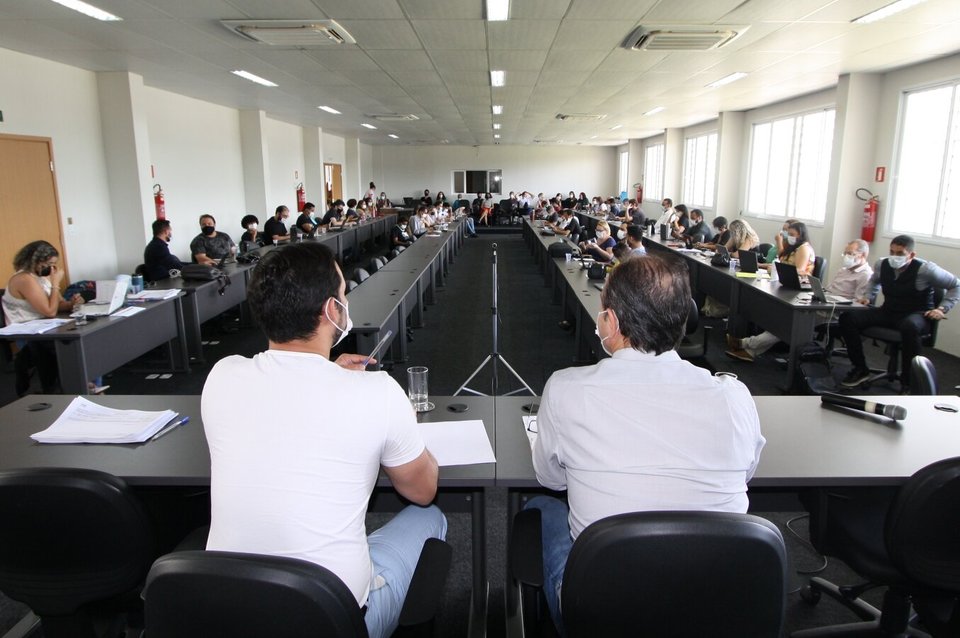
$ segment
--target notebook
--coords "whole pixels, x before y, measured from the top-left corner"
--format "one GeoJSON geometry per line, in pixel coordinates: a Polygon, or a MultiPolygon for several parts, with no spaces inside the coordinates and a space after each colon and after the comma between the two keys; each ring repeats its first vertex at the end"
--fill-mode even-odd
{"type": "Polygon", "coordinates": [[[775,265],[778,275],[779,280],[781,285],[787,288],[797,290],[811,290],[810,284],[801,283],[797,270],[795,266],[777,261],[775,265]]]}
{"type": "Polygon", "coordinates": [[[810,283],[812,292],[814,299],[822,303],[828,303],[840,305],[849,305],[853,303],[852,299],[829,294],[825,293],[822,283],[818,278],[811,276],[808,279],[810,283]]]}
{"type": "Polygon", "coordinates": [[[98,281],[96,283],[96,298],[90,302],[82,304],[80,308],[80,312],[88,316],[106,316],[111,314],[120,308],[123,304],[126,293],[126,284],[112,280],[98,281]]]}

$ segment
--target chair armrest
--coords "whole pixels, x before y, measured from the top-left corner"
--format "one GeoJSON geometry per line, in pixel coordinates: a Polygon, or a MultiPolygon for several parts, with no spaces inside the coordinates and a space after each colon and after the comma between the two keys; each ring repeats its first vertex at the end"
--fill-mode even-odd
{"type": "Polygon", "coordinates": [[[428,538],[425,542],[410,584],[399,618],[399,626],[412,626],[422,624],[434,618],[443,599],[446,582],[452,558],[452,547],[444,541],[434,538],[428,538]]]}
{"type": "Polygon", "coordinates": [[[543,565],[541,519],[541,513],[539,509],[528,509],[520,512],[514,517],[512,532],[508,552],[508,567],[513,578],[522,583],[542,588],[543,582],[543,565]]]}

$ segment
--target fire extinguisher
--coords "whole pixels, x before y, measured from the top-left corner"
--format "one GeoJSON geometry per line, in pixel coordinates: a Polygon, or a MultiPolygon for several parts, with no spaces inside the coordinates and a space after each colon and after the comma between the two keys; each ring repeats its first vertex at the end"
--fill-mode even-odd
{"type": "Polygon", "coordinates": [[[297,185],[296,189],[297,207],[298,212],[303,212],[304,207],[306,202],[304,186],[302,182],[297,185]]]}
{"type": "Polygon", "coordinates": [[[861,237],[864,241],[873,242],[877,223],[879,201],[879,197],[874,195],[869,190],[861,188],[856,191],[856,197],[864,202],[861,237]]]}
{"type": "Polygon", "coordinates": [[[162,188],[158,183],[153,186],[155,209],[156,219],[161,220],[165,220],[165,197],[162,188]]]}
{"type": "Polygon", "coordinates": [[[643,199],[643,187],[641,183],[635,183],[634,186],[636,190],[636,199],[638,203],[642,203],[643,199]]]}

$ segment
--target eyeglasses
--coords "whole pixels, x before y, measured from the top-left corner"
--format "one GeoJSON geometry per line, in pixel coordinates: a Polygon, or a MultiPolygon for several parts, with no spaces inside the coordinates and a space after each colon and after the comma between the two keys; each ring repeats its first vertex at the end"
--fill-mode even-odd
{"type": "Polygon", "coordinates": [[[533,433],[538,433],[537,416],[532,416],[529,420],[526,426],[526,431],[533,433]]]}

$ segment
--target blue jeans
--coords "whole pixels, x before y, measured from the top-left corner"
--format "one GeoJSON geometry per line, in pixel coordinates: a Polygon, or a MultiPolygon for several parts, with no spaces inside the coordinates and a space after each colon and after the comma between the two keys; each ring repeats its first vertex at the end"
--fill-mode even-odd
{"type": "Polygon", "coordinates": [[[544,577],[544,593],[553,622],[561,636],[565,635],[563,627],[560,603],[560,595],[563,577],[567,559],[573,544],[568,520],[569,508],[565,502],[551,496],[540,495],[530,499],[523,509],[537,509],[541,511],[542,546],[544,577]]]}
{"type": "Polygon", "coordinates": [[[424,543],[429,538],[444,539],[447,529],[447,520],[437,506],[422,507],[411,505],[403,509],[385,525],[368,536],[369,550],[375,574],[383,578],[386,584],[369,592],[365,621],[370,638],[389,637],[397,627],[401,610],[424,543]]]}
{"type": "Polygon", "coordinates": [[[473,218],[468,215],[465,219],[465,223],[470,234],[476,234],[475,226],[473,218]]]}

